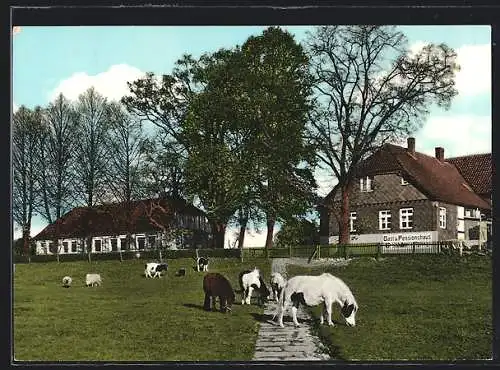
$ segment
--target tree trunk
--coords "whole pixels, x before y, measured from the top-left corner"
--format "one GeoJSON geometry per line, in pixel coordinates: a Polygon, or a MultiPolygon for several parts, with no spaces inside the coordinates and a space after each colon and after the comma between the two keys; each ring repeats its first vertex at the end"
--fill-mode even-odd
{"type": "Polygon", "coordinates": [[[341,204],[340,211],[339,234],[339,244],[348,244],[350,241],[350,228],[349,221],[350,217],[349,206],[349,196],[351,188],[351,183],[349,180],[347,183],[341,186],[341,204]]]}
{"type": "Polygon", "coordinates": [[[23,228],[23,251],[26,256],[29,256],[30,254],[30,227],[29,225],[25,225],[23,228]]]}
{"type": "Polygon", "coordinates": [[[245,220],[240,224],[240,230],[238,238],[238,248],[241,249],[243,248],[245,235],[247,224],[247,222],[249,221],[245,220]]]}
{"type": "Polygon", "coordinates": [[[213,248],[218,248],[216,249],[224,248],[224,241],[226,228],[226,224],[223,223],[218,221],[213,221],[212,224],[213,244],[213,248]]]}
{"type": "Polygon", "coordinates": [[[268,216],[267,219],[267,234],[265,246],[266,249],[271,248],[272,248],[273,242],[273,234],[275,223],[275,218],[273,217],[268,216]]]}

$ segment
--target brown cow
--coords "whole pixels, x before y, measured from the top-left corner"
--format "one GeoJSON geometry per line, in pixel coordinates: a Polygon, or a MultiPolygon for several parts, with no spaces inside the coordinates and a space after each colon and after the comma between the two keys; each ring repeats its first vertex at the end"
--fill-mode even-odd
{"type": "Polygon", "coordinates": [[[203,289],[205,294],[204,305],[205,310],[210,310],[210,302],[212,299],[212,310],[215,311],[216,309],[216,297],[219,297],[220,311],[224,313],[227,311],[231,311],[231,307],[235,300],[235,295],[230,283],[224,276],[218,273],[208,273],[204,276],[203,283],[203,289]]]}

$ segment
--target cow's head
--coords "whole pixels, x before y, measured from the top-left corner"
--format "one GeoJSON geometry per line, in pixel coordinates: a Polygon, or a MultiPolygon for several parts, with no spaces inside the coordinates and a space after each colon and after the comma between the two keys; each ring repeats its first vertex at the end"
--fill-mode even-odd
{"type": "Polygon", "coordinates": [[[355,318],[358,307],[356,303],[354,302],[349,302],[346,300],[343,305],[341,311],[342,314],[345,320],[347,325],[353,327],[355,326],[355,318]]]}

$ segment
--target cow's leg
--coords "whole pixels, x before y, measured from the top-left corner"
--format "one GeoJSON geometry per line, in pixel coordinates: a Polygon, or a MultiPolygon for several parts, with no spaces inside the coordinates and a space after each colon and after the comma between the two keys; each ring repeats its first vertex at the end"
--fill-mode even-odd
{"type": "Polygon", "coordinates": [[[222,296],[219,296],[220,308],[220,312],[225,313],[226,311],[225,306],[226,308],[226,298],[222,296]]]}
{"type": "Polygon", "coordinates": [[[278,315],[278,323],[280,327],[284,327],[283,320],[284,313],[285,309],[285,307],[279,307],[278,310],[279,310],[278,315]]]}
{"type": "Polygon", "coordinates": [[[248,293],[246,297],[246,303],[250,305],[251,303],[251,298],[253,289],[250,285],[248,288],[248,293]]]}
{"type": "Polygon", "coordinates": [[[290,298],[292,302],[292,315],[293,323],[294,323],[297,328],[299,325],[297,318],[297,311],[299,306],[301,302],[304,303],[303,293],[293,293],[290,298]]]}
{"type": "Polygon", "coordinates": [[[205,293],[204,305],[204,309],[207,311],[211,310],[210,309],[210,295],[207,293],[205,293]]]}
{"type": "Polygon", "coordinates": [[[326,302],[323,302],[322,309],[320,317],[320,324],[321,326],[324,322],[324,318],[327,317],[326,310],[326,302]]]}
{"type": "Polygon", "coordinates": [[[244,305],[246,301],[246,297],[247,291],[249,289],[243,288],[242,293],[242,300],[241,304],[244,305]]]}
{"type": "Polygon", "coordinates": [[[299,327],[300,325],[297,319],[297,312],[298,308],[294,305],[292,307],[292,316],[293,322],[296,327],[299,327]]]}
{"type": "Polygon", "coordinates": [[[326,301],[324,302],[326,310],[326,314],[327,322],[329,326],[335,326],[332,320],[332,301],[326,301]]]}

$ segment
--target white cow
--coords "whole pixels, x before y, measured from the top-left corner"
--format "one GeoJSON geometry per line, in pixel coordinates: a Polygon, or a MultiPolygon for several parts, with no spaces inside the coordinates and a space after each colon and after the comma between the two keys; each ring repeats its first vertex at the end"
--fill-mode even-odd
{"type": "Polygon", "coordinates": [[[95,285],[100,286],[102,282],[102,280],[100,274],[86,274],[86,286],[93,286],[95,285]]]}
{"type": "Polygon", "coordinates": [[[348,326],[355,326],[355,317],[358,309],[358,305],[349,287],[340,279],[328,273],[324,273],[318,276],[309,276],[305,275],[292,277],[287,282],[281,293],[277,310],[275,316],[278,315],[278,323],[283,328],[283,315],[289,305],[292,304],[292,315],[294,326],[299,326],[297,318],[297,310],[300,303],[310,306],[314,306],[323,303],[323,308],[320,320],[321,325],[326,317],[328,325],[334,326],[331,317],[333,303],[337,303],[341,308],[341,312],[348,326]]]}
{"type": "Polygon", "coordinates": [[[259,268],[258,270],[255,266],[253,270],[248,270],[242,271],[239,275],[239,281],[240,287],[242,291],[242,305],[246,304],[250,304],[253,289],[259,290],[261,287],[261,278],[259,268]]]}
{"type": "Polygon", "coordinates": [[[280,294],[286,283],[286,281],[284,277],[278,272],[275,272],[271,274],[270,280],[270,284],[273,296],[276,302],[280,301],[279,300],[280,294]]]}
{"type": "Polygon", "coordinates": [[[144,273],[146,277],[153,278],[157,277],[160,278],[161,276],[161,272],[163,271],[167,271],[168,269],[168,264],[166,263],[152,263],[154,262],[145,264],[145,271],[144,273]]]}

